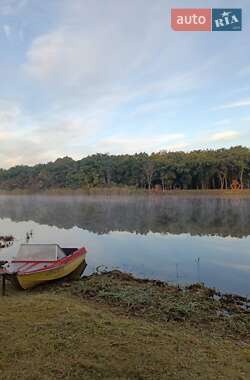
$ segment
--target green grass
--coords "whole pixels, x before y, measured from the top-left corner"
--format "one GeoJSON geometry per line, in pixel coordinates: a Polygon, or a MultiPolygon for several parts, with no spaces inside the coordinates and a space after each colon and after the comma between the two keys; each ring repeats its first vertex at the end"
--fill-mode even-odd
{"type": "Polygon", "coordinates": [[[213,292],[201,286],[196,286],[184,291],[156,282],[139,281],[118,272],[91,276],[81,281],[45,286],[27,292],[15,291],[8,286],[8,295],[0,300],[0,378],[5,380],[26,379],[42,380],[67,379],[83,380],[108,379],[148,379],[152,380],[165,379],[177,380],[194,379],[249,379],[250,363],[249,313],[241,311],[236,301],[228,298],[217,301],[212,299],[213,292]],[[231,317],[223,317],[220,311],[227,309],[231,317]]]}
{"type": "MultiPolygon", "coordinates": [[[[158,281],[154,281],[141,279],[137,279],[128,274],[116,270],[109,272],[104,272],[100,274],[94,274],[85,278],[81,281],[77,281],[69,284],[68,291],[73,295],[78,297],[107,305],[120,310],[126,315],[146,319],[150,321],[169,322],[169,321],[186,322],[194,326],[201,328],[208,328],[218,334],[226,336],[232,336],[243,339],[248,338],[250,342],[250,311],[248,307],[247,300],[242,297],[237,296],[223,295],[218,296],[215,290],[207,288],[201,284],[195,284],[185,288],[181,288],[158,281]]],[[[57,291],[66,291],[60,286],[57,291]]]]}

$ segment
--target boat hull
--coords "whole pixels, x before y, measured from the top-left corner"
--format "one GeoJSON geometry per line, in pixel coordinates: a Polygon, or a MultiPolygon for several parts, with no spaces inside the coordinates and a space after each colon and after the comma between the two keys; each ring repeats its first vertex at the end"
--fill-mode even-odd
{"type": "Polygon", "coordinates": [[[15,277],[18,284],[22,289],[27,289],[32,288],[43,283],[48,282],[55,280],[61,279],[70,275],[75,272],[78,268],[82,266],[85,261],[85,253],[81,253],[83,254],[72,255],[72,257],[68,256],[66,260],[61,262],[58,264],[42,270],[35,271],[28,273],[17,273],[15,277]]]}

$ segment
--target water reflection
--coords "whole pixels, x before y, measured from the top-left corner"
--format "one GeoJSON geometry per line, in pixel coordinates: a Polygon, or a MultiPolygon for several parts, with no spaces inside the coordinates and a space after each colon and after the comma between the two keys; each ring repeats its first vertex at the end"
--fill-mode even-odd
{"type": "Polygon", "coordinates": [[[88,197],[0,196],[0,235],[13,234],[16,239],[12,247],[0,250],[0,259],[14,257],[20,244],[26,242],[28,232],[30,243],[57,243],[63,247],[86,245],[88,252],[86,274],[91,273],[96,267],[103,265],[109,268],[119,268],[137,275],[179,283],[189,283],[201,281],[208,285],[224,291],[250,295],[250,203],[247,199],[238,201],[215,199],[189,199],[153,197],[123,198],[88,197]]]}
{"type": "Polygon", "coordinates": [[[188,233],[192,235],[215,235],[224,237],[228,236],[241,238],[250,235],[250,200],[244,199],[197,198],[163,197],[156,196],[148,197],[89,197],[80,196],[76,197],[34,196],[0,196],[0,217],[10,218],[14,221],[25,221],[32,220],[38,223],[69,229],[75,226],[100,234],[104,234],[114,231],[125,231],[145,234],[153,232],[177,234],[188,233]]]}

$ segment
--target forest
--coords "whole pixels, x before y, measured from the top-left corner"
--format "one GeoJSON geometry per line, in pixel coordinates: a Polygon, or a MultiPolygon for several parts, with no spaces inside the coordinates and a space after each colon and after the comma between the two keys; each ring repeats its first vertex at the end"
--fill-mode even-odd
{"type": "Polygon", "coordinates": [[[241,189],[250,188],[250,149],[242,146],[236,146],[228,149],[206,150],[197,150],[189,152],[170,152],[164,151],[150,154],[142,153],[131,155],[123,155],[97,154],[85,157],[80,160],[74,160],[68,157],[60,158],[53,162],[31,166],[21,165],[6,169],[0,169],[0,190],[28,189],[36,191],[41,190],[67,188],[72,189],[102,187],[131,187],[140,189],[157,189],[161,191],[179,189],[229,189],[233,187],[241,189]]]}

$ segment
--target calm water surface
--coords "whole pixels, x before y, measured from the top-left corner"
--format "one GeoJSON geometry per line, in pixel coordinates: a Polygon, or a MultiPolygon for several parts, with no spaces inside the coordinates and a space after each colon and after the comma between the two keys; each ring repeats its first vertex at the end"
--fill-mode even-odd
{"type": "Polygon", "coordinates": [[[0,249],[0,260],[14,257],[20,244],[25,242],[26,232],[33,229],[32,243],[57,243],[64,247],[78,247],[84,245],[88,249],[86,274],[93,272],[97,267],[103,265],[110,269],[115,268],[131,272],[138,276],[164,280],[175,283],[187,284],[199,281],[223,291],[237,293],[250,296],[250,200],[242,199],[189,198],[152,196],[140,197],[39,196],[0,196],[0,235],[13,234],[16,240],[12,247],[0,249]]]}

